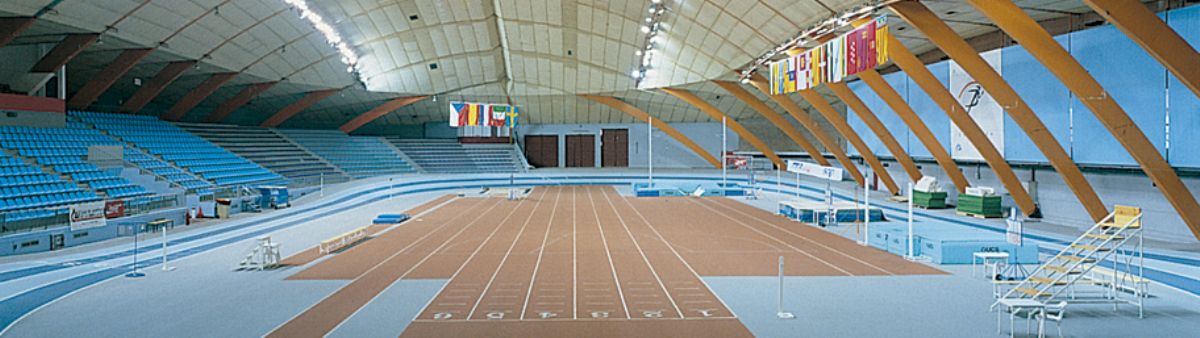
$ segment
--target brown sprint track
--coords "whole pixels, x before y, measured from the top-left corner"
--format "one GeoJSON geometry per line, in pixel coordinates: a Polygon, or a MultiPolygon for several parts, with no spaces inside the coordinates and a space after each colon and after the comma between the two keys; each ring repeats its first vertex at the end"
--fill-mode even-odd
{"type": "Polygon", "coordinates": [[[519,203],[494,199],[457,199],[432,212],[415,225],[397,228],[302,271],[288,279],[323,279],[337,276],[353,281],[273,331],[270,336],[324,336],[399,278],[449,278],[445,286],[409,326],[402,336],[721,336],[751,336],[700,276],[774,276],[777,256],[787,256],[787,274],[837,276],[939,274],[943,272],[872,248],[860,246],[844,238],[726,198],[625,198],[609,187],[545,187],[519,203]]]}

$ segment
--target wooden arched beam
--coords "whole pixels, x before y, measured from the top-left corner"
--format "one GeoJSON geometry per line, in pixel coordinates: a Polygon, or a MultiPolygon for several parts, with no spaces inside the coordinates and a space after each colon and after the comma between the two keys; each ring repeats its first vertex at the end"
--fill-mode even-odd
{"type": "Polygon", "coordinates": [[[269,128],[277,127],[298,113],[304,110],[341,90],[342,89],[328,89],[310,92],[298,100],[282,108],[260,124],[260,127],[269,128]]]}
{"type": "Polygon", "coordinates": [[[874,155],[872,151],[827,100],[813,89],[799,91],[800,96],[805,100],[834,127],[834,129],[846,139],[849,144],[859,151],[860,155],[868,164],[890,192],[895,195],[902,193],[890,174],[879,159],[874,155]]]}
{"type": "Polygon", "coordinates": [[[710,116],[714,121],[722,121],[724,118],[726,126],[748,142],[776,165],[777,168],[786,168],[786,163],[764,142],[735,120],[735,119],[727,117],[725,113],[686,90],[674,88],[661,88],[662,91],[676,97],[693,106],[710,116]]]}
{"type": "Polygon", "coordinates": [[[786,111],[812,134],[822,145],[829,152],[835,157],[846,171],[853,177],[857,184],[861,185],[865,183],[865,179],[853,161],[846,154],[836,140],[831,137],[808,115],[806,111],[785,95],[772,95],[768,85],[765,79],[757,74],[753,74],[750,80],[750,84],[762,93],[769,97],[786,111]]]}
{"type": "Polygon", "coordinates": [[[430,96],[412,96],[410,97],[401,97],[390,100],[376,107],[369,111],[359,115],[339,127],[342,132],[349,134],[362,126],[404,106],[421,101],[430,96]]]}
{"type": "Polygon", "coordinates": [[[1113,135],[1139,164],[1145,173],[1157,186],[1191,230],[1196,238],[1200,240],[1200,205],[1166,160],[1135,123],[1089,72],[1029,16],[1009,0],[967,0],[1017,41],[1064,84],[1113,135]]]}
{"type": "Polygon", "coordinates": [[[1107,209],[1077,166],[1031,108],[1001,76],[963,39],[931,11],[919,2],[906,1],[891,4],[890,8],[911,25],[921,31],[987,91],[1022,129],[1043,154],[1073,192],[1092,218],[1098,221],[1107,215],[1107,209]]]}
{"type": "Polygon", "coordinates": [[[190,110],[212,94],[225,83],[233,79],[239,73],[228,72],[213,74],[197,86],[193,88],[190,92],[176,102],[161,118],[168,121],[177,121],[184,117],[190,110]]]}
{"type": "Polygon", "coordinates": [[[827,85],[835,95],[847,105],[872,131],[881,141],[914,182],[918,181],[923,175],[911,158],[887,128],[878,118],[872,110],[844,83],[829,83],[827,85]]]}
{"type": "Polygon", "coordinates": [[[588,95],[579,95],[584,98],[602,104],[631,116],[638,120],[649,122],[653,128],[657,128],[685,146],[709,163],[715,168],[721,168],[721,162],[715,157],[692,140],[668,124],[660,120],[654,118],[647,113],[625,102],[613,97],[588,95]]]}
{"type": "Polygon", "coordinates": [[[202,120],[207,123],[218,123],[222,121],[232,113],[277,84],[279,81],[270,81],[268,82],[258,83],[247,85],[233,97],[220,104],[202,120]]]}
{"type": "Polygon", "coordinates": [[[901,69],[942,109],[968,140],[977,150],[1004,186],[1022,212],[1026,215],[1032,215],[1038,212],[1037,206],[1013,171],[1011,167],[983,131],[970,116],[968,112],[949,91],[925,66],[920,60],[897,39],[890,34],[886,34],[887,38],[888,53],[894,63],[901,69]]]}
{"type": "Polygon", "coordinates": [[[714,80],[713,82],[724,89],[749,106],[785,133],[791,139],[805,150],[815,162],[824,166],[829,166],[829,162],[820,151],[811,143],[789,122],[781,115],[777,113],[738,84],[733,82],[714,80]]]}
{"type": "Polygon", "coordinates": [[[70,98],[67,104],[70,108],[77,109],[85,109],[89,106],[119,79],[130,70],[141,60],[153,52],[154,48],[144,48],[140,49],[128,49],[123,51],[111,61],[105,67],[70,98]]]}
{"type": "Polygon", "coordinates": [[[1082,0],[1090,7],[1139,45],[1162,64],[1196,95],[1200,97],[1200,54],[1181,36],[1141,2],[1124,0],[1082,0]]]}
{"type": "Polygon", "coordinates": [[[904,122],[930,153],[951,180],[959,193],[964,192],[969,183],[959,167],[928,127],[898,93],[874,70],[868,70],[857,74],[859,78],[879,96],[904,122]]]}
{"type": "Polygon", "coordinates": [[[128,113],[137,113],[147,104],[151,101],[166,88],[169,84],[173,82],[185,72],[194,67],[198,61],[188,60],[171,62],[165,66],[152,78],[148,81],[140,88],[121,106],[120,111],[128,113]]]}

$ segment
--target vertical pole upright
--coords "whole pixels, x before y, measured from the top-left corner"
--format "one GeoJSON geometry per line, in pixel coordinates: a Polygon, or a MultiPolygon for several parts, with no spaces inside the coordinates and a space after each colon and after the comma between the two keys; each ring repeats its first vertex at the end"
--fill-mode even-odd
{"type": "Polygon", "coordinates": [[[778,268],[778,292],[777,313],[777,317],[781,319],[791,319],[795,317],[791,312],[784,311],[783,306],[783,295],[784,287],[783,289],[784,275],[784,256],[780,255],[778,263],[779,263],[778,268]]]}
{"type": "Polygon", "coordinates": [[[870,187],[871,173],[867,172],[864,179],[864,189],[865,211],[864,231],[864,235],[863,240],[858,244],[864,245],[868,245],[870,237],[869,236],[870,232],[869,230],[871,217],[870,196],[870,187]]]}
{"type": "Polygon", "coordinates": [[[321,173],[320,176],[320,185],[319,196],[323,197],[324,195],[324,173],[321,173]]]}
{"type": "Polygon", "coordinates": [[[162,229],[162,271],[173,271],[175,267],[170,267],[168,264],[168,228],[165,224],[162,229]]]}
{"type": "Polygon", "coordinates": [[[908,229],[907,240],[908,240],[906,258],[910,260],[914,259],[913,249],[914,251],[913,234],[913,183],[910,181],[907,186],[908,187],[907,210],[907,225],[908,229]]]}
{"type": "Polygon", "coordinates": [[[653,136],[652,117],[647,116],[648,144],[648,188],[653,187],[653,136]]]}
{"type": "Polygon", "coordinates": [[[722,116],[722,146],[721,150],[722,158],[722,185],[727,184],[727,166],[728,162],[727,153],[727,147],[726,142],[727,136],[726,117],[722,116]]]}
{"type": "Polygon", "coordinates": [[[137,255],[138,251],[138,237],[140,230],[140,225],[134,225],[134,241],[133,260],[132,271],[124,276],[131,278],[145,277],[145,274],[138,271],[138,259],[137,255]]]}

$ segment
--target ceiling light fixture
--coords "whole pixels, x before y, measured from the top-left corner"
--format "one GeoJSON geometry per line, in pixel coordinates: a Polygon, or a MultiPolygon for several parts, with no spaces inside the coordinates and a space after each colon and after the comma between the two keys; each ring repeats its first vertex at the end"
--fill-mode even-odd
{"type": "Polygon", "coordinates": [[[286,4],[290,6],[297,11],[300,18],[305,20],[315,29],[322,34],[328,44],[336,50],[341,55],[340,59],[347,67],[347,72],[353,75],[356,80],[361,84],[365,86],[365,81],[361,72],[362,70],[359,57],[355,51],[347,44],[333,26],[326,21],[320,14],[311,9],[308,3],[304,0],[281,0],[286,4]]]}
{"type": "Polygon", "coordinates": [[[649,70],[654,53],[654,49],[658,46],[662,45],[664,38],[660,36],[663,25],[661,23],[662,15],[665,14],[666,6],[661,0],[651,0],[651,3],[647,11],[648,15],[645,19],[645,24],[640,27],[641,32],[645,34],[642,41],[641,48],[635,51],[635,56],[639,60],[631,74],[635,82],[635,87],[641,88],[643,80],[650,74],[649,70]]]}
{"type": "Polygon", "coordinates": [[[780,55],[786,55],[786,51],[817,41],[817,39],[834,32],[838,29],[844,27],[857,20],[871,16],[880,9],[903,0],[887,0],[881,1],[877,0],[830,17],[811,26],[785,42],[762,54],[746,67],[739,72],[739,80],[745,83],[757,69],[766,65],[780,55]]]}

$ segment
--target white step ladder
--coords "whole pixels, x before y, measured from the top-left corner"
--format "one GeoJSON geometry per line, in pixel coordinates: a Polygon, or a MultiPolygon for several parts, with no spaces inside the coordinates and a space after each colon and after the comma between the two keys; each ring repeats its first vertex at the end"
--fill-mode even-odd
{"type": "Polygon", "coordinates": [[[1143,292],[1133,292],[1133,299],[1126,299],[1123,294],[1131,290],[1145,290],[1136,286],[1130,288],[1129,283],[1145,283],[1143,265],[1142,210],[1136,207],[1117,205],[1115,210],[1042,265],[1012,289],[1005,293],[992,305],[993,310],[1004,299],[1030,299],[1043,302],[1063,300],[1073,303],[1112,303],[1115,311],[1118,304],[1124,303],[1136,305],[1139,311],[1139,318],[1143,316],[1143,300],[1147,295],[1143,292]],[[1085,290],[1088,287],[1100,287],[1100,289],[1085,290]],[[1105,273],[1093,273],[1094,269],[1105,273]],[[1136,242],[1130,242],[1136,237],[1136,242]]]}
{"type": "Polygon", "coordinates": [[[234,270],[262,270],[276,267],[280,262],[280,252],[278,243],[273,243],[268,235],[257,239],[258,243],[245,257],[234,270]]]}

